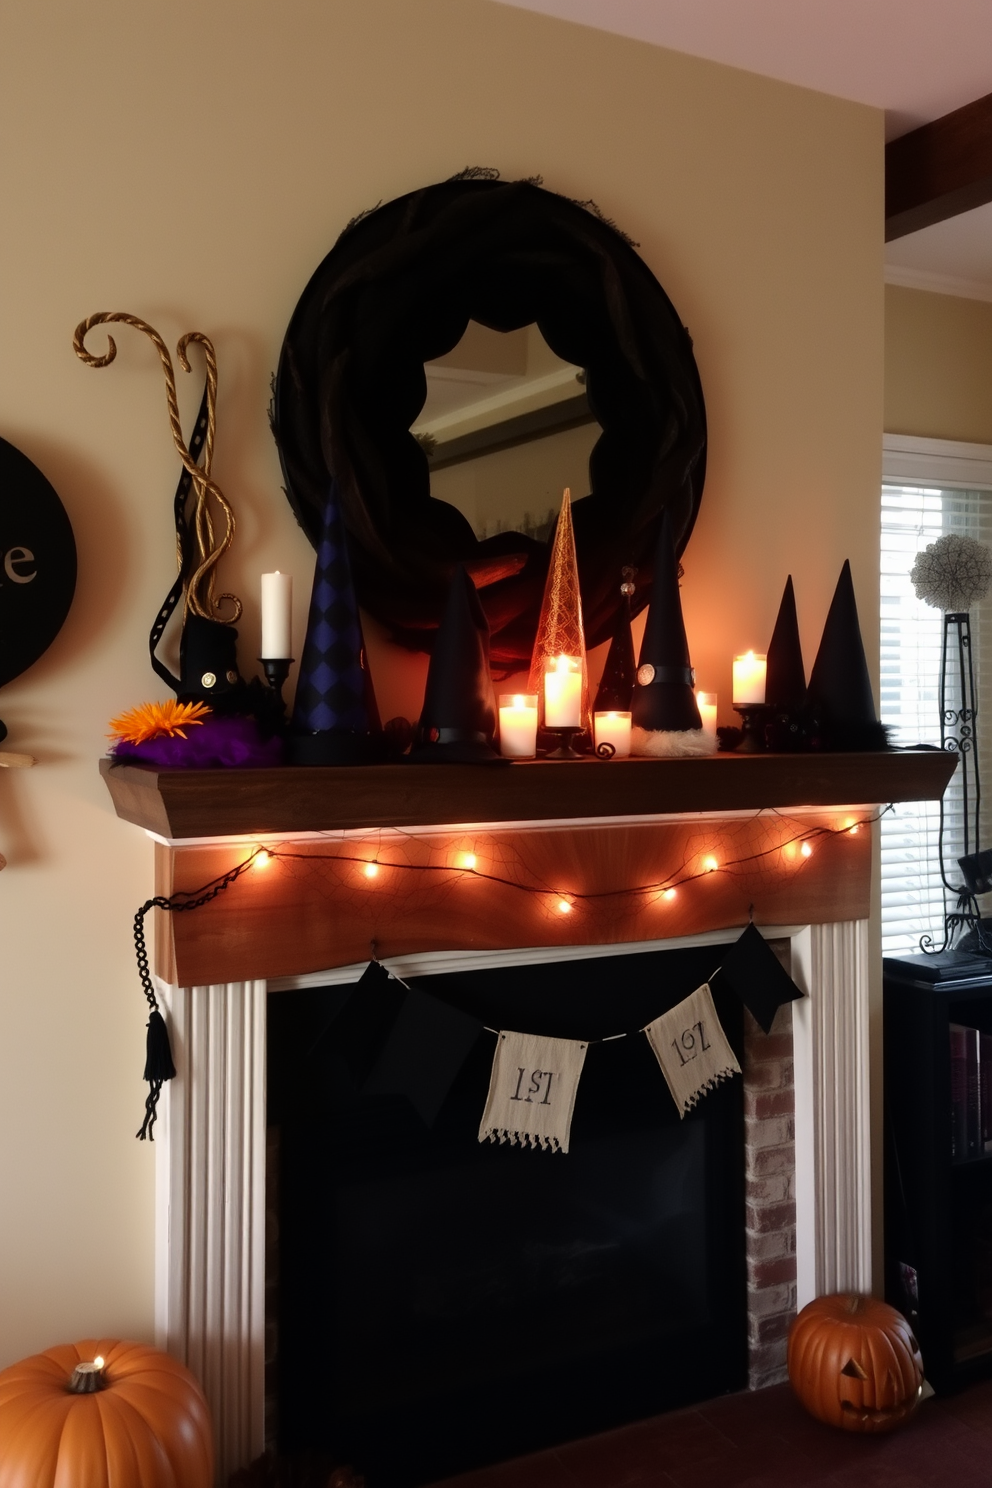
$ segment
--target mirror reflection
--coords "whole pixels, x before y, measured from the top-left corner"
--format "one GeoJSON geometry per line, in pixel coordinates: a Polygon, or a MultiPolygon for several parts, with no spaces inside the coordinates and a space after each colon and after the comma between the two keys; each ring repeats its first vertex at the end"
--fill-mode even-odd
{"type": "Polygon", "coordinates": [[[542,541],[548,536],[560,505],[562,488],[570,487],[576,500],[589,491],[589,456],[602,431],[587,405],[584,370],[556,357],[535,324],[504,334],[472,321],[458,344],[446,355],[426,365],[428,398],[413,430],[429,456],[432,496],[451,504],[465,516],[480,540],[512,530],[542,541]]]}

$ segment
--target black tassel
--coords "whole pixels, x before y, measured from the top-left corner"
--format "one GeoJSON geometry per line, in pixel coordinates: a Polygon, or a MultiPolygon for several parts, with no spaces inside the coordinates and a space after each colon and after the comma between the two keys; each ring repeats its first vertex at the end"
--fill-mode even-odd
{"type": "Polygon", "coordinates": [[[146,1060],[143,1079],[150,1082],[170,1080],[176,1076],[167,1026],[161,1014],[157,1009],[152,1009],[147,1025],[146,1060]]]}
{"type": "Polygon", "coordinates": [[[151,1086],[145,1104],[145,1118],[136,1136],[141,1140],[154,1140],[153,1130],[157,1115],[157,1106],[163,1083],[175,1077],[176,1071],[173,1060],[167,1026],[163,1017],[157,1009],[152,1009],[147,1026],[146,1049],[146,1060],[143,1078],[151,1086]]]}

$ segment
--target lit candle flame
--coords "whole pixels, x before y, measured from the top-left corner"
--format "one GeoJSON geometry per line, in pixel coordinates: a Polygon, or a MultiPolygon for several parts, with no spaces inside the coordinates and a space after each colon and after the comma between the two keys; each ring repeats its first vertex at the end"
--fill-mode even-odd
{"type": "Polygon", "coordinates": [[[363,870],[365,877],[371,880],[378,876],[379,869],[378,864],[374,862],[370,862],[365,865],[363,870]]]}
{"type": "Polygon", "coordinates": [[[104,1360],[103,1356],[97,1356],[93,1361],[94,1365],[99,1369],[102,1369],[104,1366],[104,1360]]]}
{"type": "Polygon", "coordinates": [[[572,906],[566,899],[559,899],[557,907],[560,913],[564,915],[570,913],[572,910],[572,906]]]}
{"type": "Polygon", "coordinates": [[[718,861],[714,856],[710,855],[705,858],[703,862],[704,869],[708,872],[713,872],[717,870],[719,866],[718,861]]]}

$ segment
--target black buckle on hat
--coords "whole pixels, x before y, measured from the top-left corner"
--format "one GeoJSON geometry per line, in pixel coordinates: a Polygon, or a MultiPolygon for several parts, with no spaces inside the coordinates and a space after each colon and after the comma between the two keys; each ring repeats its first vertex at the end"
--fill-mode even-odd
{"type": "Polygon", "coordinates": [[[489,745],[489,739],[483,731],[463,729],[452,727],[442,727],[432,726],[425,731],[425,742],[435,744],[463,743],[489,745]]]}
{"type": "Polygon", "coordinates": [[[646,680],[642,682],[642,675],[648,669],[644,665],[638,669],[637,680],[639,685],[646,686],[660,684],[679,684],[686,685],[691,687],[695,685],[695,669],[690,666],[663,665],[650,667],[652,675],[646,680]]]}

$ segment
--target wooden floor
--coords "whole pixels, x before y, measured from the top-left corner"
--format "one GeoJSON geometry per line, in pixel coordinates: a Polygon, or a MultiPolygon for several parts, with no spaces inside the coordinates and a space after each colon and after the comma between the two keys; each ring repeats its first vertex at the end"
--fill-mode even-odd
{"type": "Polygon", "coordinates": [[[992,1488],[992,1380],[952,1397],[927,1400],[909,1426],[890,1435],[866,1436],[831,1429],[808,1417],[786,1384],[754,1394],[738,1394],[573,1443],[558,1449],[446,1480],[443,1488],[814,1488],[992,1488]]]}

